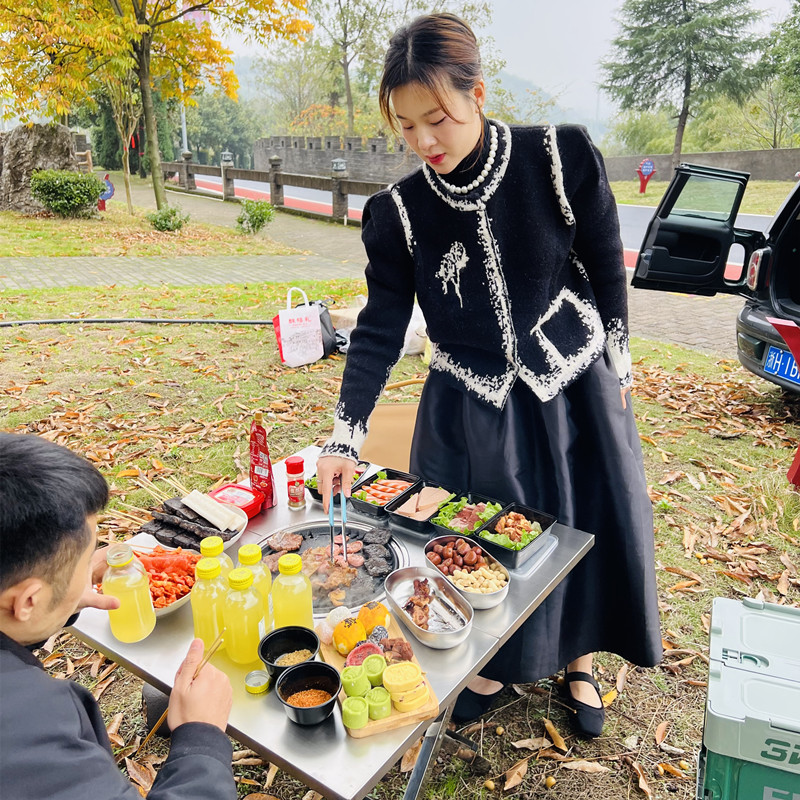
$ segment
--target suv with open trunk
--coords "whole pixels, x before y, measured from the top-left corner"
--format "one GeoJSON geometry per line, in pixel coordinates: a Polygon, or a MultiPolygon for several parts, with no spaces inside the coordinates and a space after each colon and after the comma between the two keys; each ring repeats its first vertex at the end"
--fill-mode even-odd
{"type": "Polygon", "coordinates": [[[649,225],[640,251],[631,286],[709,296],[720,292],[743,295],[745,303],[737,318],[737,353],[741,364],[754,373],[788,390],[800,393],[800,366],[769,318],[800,324],[800,182],[796,185],[763,233],[735,227],[736,216],[749,178],[747,173],[683,164],[677,170],[649,225]],[[729,252],[735,244],[745,252],[742,264],[729,263],[729,252]]]}

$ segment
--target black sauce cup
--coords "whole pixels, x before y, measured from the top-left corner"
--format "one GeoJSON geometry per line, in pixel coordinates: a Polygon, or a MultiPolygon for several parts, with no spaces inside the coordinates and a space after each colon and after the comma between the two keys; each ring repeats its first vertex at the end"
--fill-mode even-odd
{"type": "Polygon", "coordinates": [[[306,661],[313,661],[319,650],[320,643],[317,634],[308,628],[300,626],[287,626],[273,630],[261,639],[258,649],[259,656],[272,680],[274,681],[285,671],[291,668],[290,666],[280,666],[275,663],[280,657],[288,653],[304,649],[309,650],[311,654],[306,661]]]}
{"type": "Polygon", "coordinates": [[[276,684],[276,692],[289,719],[299,725],[315,725],[324,721],[332,712],[341,688],[341,681],[338,670],[325,662],[317,661],[309,661],[287,668],[279,677],[276,684]],[[330,693],[330,699],[318,705],[309,707],[294,706],[288,703],[288,699],[291,695],[309,689],[317,689],[330,693]]]}

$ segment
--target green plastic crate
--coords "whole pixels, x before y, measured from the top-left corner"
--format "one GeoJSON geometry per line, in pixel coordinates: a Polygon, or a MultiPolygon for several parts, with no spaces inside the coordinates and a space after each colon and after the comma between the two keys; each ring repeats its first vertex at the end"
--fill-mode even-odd
{"type": "Polygon", "coordinates": [[[709,677],[702,750],[699,758],[697,800],[800,800],[800,610],[751,600],[737,601],[719,598],[713,602],[711,632],[709,677]]]}

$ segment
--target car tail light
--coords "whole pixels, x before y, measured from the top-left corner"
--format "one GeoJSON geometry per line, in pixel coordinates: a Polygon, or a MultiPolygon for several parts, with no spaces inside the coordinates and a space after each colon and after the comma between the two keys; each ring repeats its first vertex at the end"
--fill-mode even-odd
{"type": "Polygon", "coordinates": [[[767,249],[763,248],[754,251],[749,259],[746,282],[748,288],[752,291],[757,291],[759,275],[761,266],[767,255],[767,249]]]}

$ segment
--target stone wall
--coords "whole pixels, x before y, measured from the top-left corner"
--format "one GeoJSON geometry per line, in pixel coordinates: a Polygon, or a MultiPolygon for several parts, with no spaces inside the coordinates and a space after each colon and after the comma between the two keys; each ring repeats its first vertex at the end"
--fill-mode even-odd
{"type": "Polygon", "coordinates": [[[394,152],[388,152],[388,139],[382,138],[367,139],[365,143],[360,137],[307,137],[275,136],[257,140],[254,144],[254,170],[269,171],[269,157],[276,155],[282,158],[281,169],[286,173],[326,176],[331,176],[333,159],[345,159],[347,166],[347,176],[353,180],[372,181],[388,184],[398,179],[419,165],[419,159],[405,144],[402,140],[393,142],[394,152]]]}
{"type": "MultiPolygon", "coordinates": [[[[401,139],[392,143],[394,152],[389,152],[388,140],[381,138],[363,140],[357,137],[312,137],[274,136],[257,140],[254,145],[254,170],[269,171],[269,157],[276,155],[282,159],[282,170],[288,173],[327,176],[331,174],[333,159],[345,159],[350,179],[391,183],[418,166],[420,161],[401,139]]],[[[700,154],[684,153],[681,158],[683,162],[748,172],[754,180],[792,180],[800,167],[800,148],[793,149],[704,153],[700,154]]],[[[605,161],[610,180],[636,180],[636,169],[645,157],[651,157],[656,165],[656,179],[667,179],[672,175],[671,155],[607,157],[605,161]]]]}
{"type": "Polygon", "coordinates": [[[68,128],[62,125],[50,125],[34,124],[29,127],[21,125],[3,135],[0,159],[0,210],[13,210],[28,214],[43,210],[42,206],[31,197],[30,190],[30,180],[33,172],[42,169],[73,170],[77,169],[72,137],[68,128]]]}

